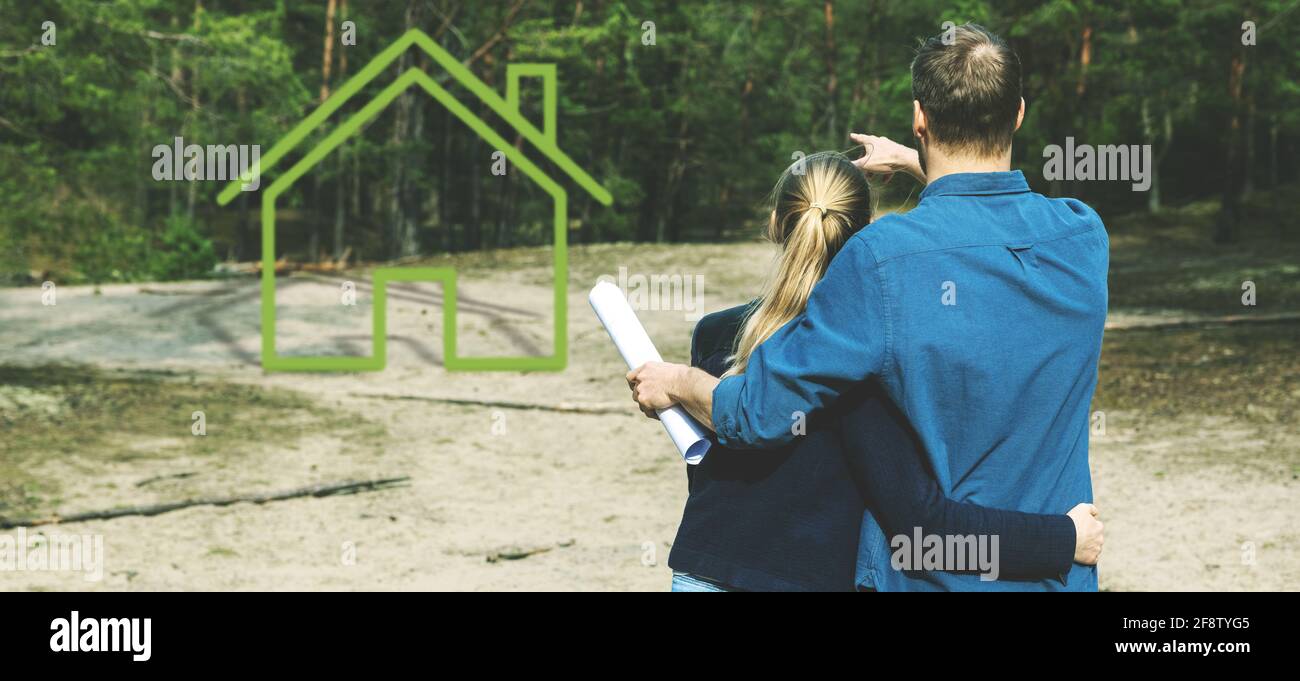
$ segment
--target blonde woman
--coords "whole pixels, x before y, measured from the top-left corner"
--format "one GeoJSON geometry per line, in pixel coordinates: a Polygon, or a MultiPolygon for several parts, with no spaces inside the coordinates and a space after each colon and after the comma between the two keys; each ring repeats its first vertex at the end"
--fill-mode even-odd
{"type": "MultiPolygon", "coordinates": [[[[1001,579],[1043,579],[1063,575],[1075,560],[1095,562],[1097,556],[1076,537],[1074,513],[1088,513],[1091,507],[1081,504],[1068,515],[1043,515],[991,509],[946,499],[928,469],[905,419],[873,383],[821,414],[791,414],[791,428],[803,429],[792,445],[766,450],[730,450],[716,445],[699,465],[687,467],[689,496],[669,560],[675,591],[853,590],[860,524],[867,505],[888,535],[974,535],[1000,538],[994,577],[1001,579]]],[[[707,315],[697,325],[692,338],[691,364],[715,376],[744,373],[755,347],[802,312],[811,292],[842,245],[871,221],[871,191],[861,171],[843,154],[823,151],[784,171],[774,188],[767,237],[782,248],[775,269],[754,303],[707,315]]]]}

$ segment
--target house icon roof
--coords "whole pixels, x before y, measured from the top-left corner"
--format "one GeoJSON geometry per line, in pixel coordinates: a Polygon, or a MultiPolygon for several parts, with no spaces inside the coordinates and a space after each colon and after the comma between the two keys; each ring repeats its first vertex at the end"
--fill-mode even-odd
{"type": "MultiPolygon", "coordinates": [[[[445,369],[465,371],[488,370],[526,371],[563,370],[567,361],[567,194],[565,189],[421,69],[412,67],[336,128],[270,185],[262,194],[262,265],[261,299],[262,367],[268,371],[380,371],[386,365],[386,284],[390,281],[439,281],[443,287],[443,332],[445,369]],[[376,268],[373,272],[373,332],[371,356],[281,357],[275,350],[275,200],[320,161],[409,88],[418,85],[499,152],[554,200],[553,222],[554,330],[553,352],[550,356],[458,357],[456,351],[456,276],[453,268],[376,268]]],[[[512,64],[507,66],[507,93],[504,99],[419,29],[412,29],[384,50],[264,154],[255,172],[266,172],[412,45],[418,46],[459,83],[505,121],[575,183],[603,205],[612,205],[612,196],[556,146],[556,70],[554,64],[512,64]],[[519,112],[519,78],[534,77],[543,79],[543,129],[538,129],[519,112]]],[[[224,206],[239,194],[244,178],[231,181],[218,196],[218,203],[224,206]]]]}

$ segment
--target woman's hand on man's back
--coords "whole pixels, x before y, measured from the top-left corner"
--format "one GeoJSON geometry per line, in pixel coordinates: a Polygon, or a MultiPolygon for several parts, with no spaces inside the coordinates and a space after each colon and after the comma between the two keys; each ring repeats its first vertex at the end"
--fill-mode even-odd
{"type": "Polygon", "coordinates": [[[1076,545],[1074,561],[1086,565],[1095,565],[1102,550],[1104,541],[1103,524],[1098,518],[1099,510],[1093,504],[1085,503],[1080,503],[1070,510],[1067,514],[1074,523],[1076,531],[1076,545]]]}

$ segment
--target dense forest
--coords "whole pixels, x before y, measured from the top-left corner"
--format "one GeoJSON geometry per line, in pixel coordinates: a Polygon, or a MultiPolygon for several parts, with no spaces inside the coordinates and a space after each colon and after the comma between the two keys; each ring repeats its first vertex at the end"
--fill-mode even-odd
{"type": "MultiPolygon", "coordinates": [[[[227,207],[215,201],[225,183],[158,181],[151,150],[179,138],[199,144],[273,145],[376,55],[411,28],[421,29],[495,91],[505,93],[507,63],[555,63],[558,70],[558,146],[614,195],[611,208],[569,185],[570,242],[753,239],[764,199],[781,170],[799,153],[850,148],[849,131],[879,134],[910,143],[910,61],[919,39],[942,32],[944,22],[980,22],[1007,38],[1022,58],[1027,113],[1012,159],[1040,192],[1082,197],[1106,213],[1153,210],[1209,196],[1222,199],[1215,240],[1229,244],[1249,193],[1294,181],[1300,125],[1300,50],[1290,29],[1300,18],[1292,0],[1133,0],[1127,3],[1086,0],[817,0],[688,2],[613,0],[0,0],[0,278],[24,282],[48,272],[65,280],[102,281],[203,276],[219,262],[260,259],[259,195],[245,191],[227,207]],[[1135,193],[1128,182],[1083,182],[1044,178],[1044,148],[1069,139],[1088,144],[1151,145],[1154,166],[1149,190],[1135,193]]],[[[548,243],[546,195],[514,176],[505,183],[493,172],[494,152],[435,101],[414,87],[296,184],[278,205],[279,258],[388,260],[430,253],[548,243]]],[[[425,54],[412,49],[330,119],[336,124],[408,68],[425,69],[478,115],[490,118],[487,108],[452,83],[425,54]]],[[[880,190],[883,206],[915,201],[916,185],[899,177],[880,190]]],[[[540,90],[523,93],[523,111],[540,125],[540,90]]],[[[528,152],[520,136],[495,120],[504,137],[528,152]]]]}

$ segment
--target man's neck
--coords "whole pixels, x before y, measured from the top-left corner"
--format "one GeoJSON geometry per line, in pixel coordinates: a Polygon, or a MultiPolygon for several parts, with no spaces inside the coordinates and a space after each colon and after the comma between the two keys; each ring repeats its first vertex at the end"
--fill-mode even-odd
{"type": "Polygon", "coordinates": [[[996,157],[979,157],[963,155],[948,154],[936,149],[929,149],[926,153],[926,184],[931,183],[943,176],[960,173],[1008,172],[1011,168],[1010,163],[1011,151],[1009,147],[1006,152],[996,157]]]}

